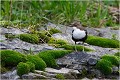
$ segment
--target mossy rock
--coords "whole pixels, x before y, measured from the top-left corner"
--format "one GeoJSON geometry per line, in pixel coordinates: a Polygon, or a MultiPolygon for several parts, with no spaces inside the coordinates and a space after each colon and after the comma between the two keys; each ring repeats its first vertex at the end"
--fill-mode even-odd
{"type": "Polygon", "coordinates": [[[30,71],[30,69],[29,64],[21,62],[17,65],[17,73],[20,77],[24,74],[28,74],[30,71]]]}
{"type": "Polygon", "coordinates": [[[101,57],[101,58],[106,60],[112,63],[112,65],[119,66],[120,63],[118,58],[116,56],[112,55],[105,55],[101,57]]]}
{"type": "Polygon", "coordinates": [[[20,62],[25,62],[27,60],[26,56],[18,52],[11,50],[2,50],[0,51],[1,57],[1,64],[4,66],[10,66],[8,67],[12,66],[10,67],[18,66],[16,65],[20,62]]]}
{"type": "Polygon", "coordinates": [[[50,39],[49,35],[48,37],[44,32],[38,32],[37,34],[39,37],[41,43],[47,42],[46,43],[50,40],[50,39]]]}
{"type": "Polygon", "coordinates": [[[35,67],[35,69],[40,70],[45,70],[46,66],[46,63],[39,57],[35,55],[28,55],[27,57],[28,61],[34,63],[35,67]]]}
{"type": "Polygon", "coordinates": [[[61,46],[62,45],[68,44],[67,41],[59,39],[51,38],[48,43],[51,44],[57,44],[61,46]]]}
{"type": "Polygon", "coordinates": [[[28,64],[30,68],[30,72],[34,72],[35,71],[35,67],[34,63],[30,62],[26,62],[26,64],[28,64]]]}
{"type": "MultiPolygon", "coordinates": [[[[63,48],[67,50],[75,50],[75,45],[70,45],[69,44],[65,45],[59,46],[59,48],[63,48]]],[[[82,51],[83,50],[83,46],[85,51],[93,51],[91,49],[84,47],[84,46],[76,45],[76,49],[79,51],[82,51]]]]}
{"type": "Polygon", "coordinates": [[[55,59],[62,57],[67,54],[71,53],[71,51],[69,50],[46,50],[48,51],[43,51],[38,54],[38,56],[42,58],[46,63],[48,67],[57,67],[57,65],[55,59]]]}
{"type": "Polygon", "coordinates": [[[19,38],[24,41],[35,44],[36,42],[36,44],[39,43],[39,39],[38,35],[34,34],[21,34],[17,36],[19,38]]]}
{"type": "Polygon", "coordinates": [[[95,36],[88,36],[87,41],[86,39],[86,43],[90,44],[91,45],[99,46],[107,48],[118,48],[119,46],[120,41],[116,40],[109,39],[95,36]]]}
{"type": "Polygon", "coordinates": [[[58,79],[64,80],[65,78],[63,74],[58,74],[54,77],[58,79]]]}
{"type": "Polygon", "coordinates": [[[101,59],[101,61],[100,59],[96,65],[96,68],[100,70],[103,74],[108,75],[112,73],[112,63],[104,59],[101,59]]]}

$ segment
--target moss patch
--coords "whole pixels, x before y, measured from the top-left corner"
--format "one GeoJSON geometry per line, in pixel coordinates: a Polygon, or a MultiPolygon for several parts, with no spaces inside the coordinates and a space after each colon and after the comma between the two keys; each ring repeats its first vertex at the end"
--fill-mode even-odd
{"type": "Polygon", "coordinates": [[[103,74],[107,75],[112,73],[112,67],[111,69],[112,65],[111,62],[108,61],[104,59],[100,59],[102,60],[99,60],[96,66],[96,68],[100,70],[103,74]]]}
{"type": "Polygon", "coordinates": [[[19,38],[24,41],[31,43],[34,43],[32,44],[36,43],[36,45],[39,41],[39,39],[38,35],[34,34],[22,34],[18,35],[18,37],[19,38]]]}
{"type": "Polygon", "coordinates": [[[16,65],[20,62],[25,62],[27,60],[26,56],[18,52],[11,50],[2,50],[0,51],[1,57],[1,64],[4,66],[10,66],[8,67],[18,66],[16,65]]]}
{"type": "Polygon", "coordinates": [[[30,62],[26,62],[27,65],[28,63],[30,70],[30,72],[34,72],[35,71],[35,67],[34,63],[30,62]]]}
{"type": "Polygon", "coordinates": [[[58,74],[55,76],[57,79],[61,79],[64,80],[65,78],[63,74],[58,74]]]}
{"type": "MultiPolygon", "coordinates": [[[[67,50],[75,50],[75,45],[70,45],[69,44],[65,45],[59,46],[59,48],[63,48],[67,50]]],[[[83,50],[83,46],[85,51],[93,51],[91,49],[84,47],[84,46],[76,45],[76,49],[79,51],[82,51],[83,50]]]]}
{"type": "Polygon", "coordinates": [[[48,43],[51,44],[57,44],[59,46],[63,45],[68,44],[67,41],[59,39],[51,38],[48,43]]]}
{"type": "Polygon", "coordinates": [[[88,36],[87,41],[86,39],[86,43],[97,46],[99,46],[107,48],[118,48],[119,46],[119,41],[118,40],[114,40],[100,37],[94,36],[88,36]]]}
{"type": "Polygon", "coordinates": [[[48,42],[50,39],[49,35],[48,37],[44,32],[38,32],[37,34],[39,37],[41,43],[48,42]]]}
{"type": "Polygon", "coordinates": [[[105,55],[101,57],[101,58],[106,60],[112,63],[112,65],[119,66],[119,61],[117,57],[113,55],[105,55]]]}
{"type": "Polygon", "coordinates": [[[17,73],[20,77],[21,76],[24,74],[26,74],[30,72],[30,68],[28,64],[21,62],[17,65],[17,73]]]}
{"type": "Polygon", "coordinates": [[[39,53],[38,56],[42,58],[46,63],[48,67],[57,67],[57,65],[55,59],[62,57],[65,55],[70,53],[72,51],[66,50],[47,50],[49,51],[44,51],[39,53]]]}
{"type": "Polygon", "coordinates": [[[44,70],[46,68],[46,64],[42,59],[35,55],[28,55],[27,57],[28,61],[34,63],[35,65],[35,69],[40,70],[44,70]]]}
{"type": "Polygon", "coordinates": [[[51,28],[49,31],[49,32],[51,35],[57,33],[63,33],[59,30],[54,28],[51,28]]]}
{"type": "Polygon", "coordinates": [[[120,57],[120,52],[118,52],[113,55],[120,57]]]}

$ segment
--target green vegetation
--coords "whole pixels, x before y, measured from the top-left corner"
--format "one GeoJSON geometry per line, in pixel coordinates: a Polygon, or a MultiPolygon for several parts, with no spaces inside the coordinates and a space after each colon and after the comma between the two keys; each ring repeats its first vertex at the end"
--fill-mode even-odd
{"type": "Polygon", "coordinates": [[[102,60],[99,60],[96,66],[96,68],[100,70],[103,74],[107,75],[112,73],[112,67],[111,69],[112,65],[111,62],[108,61],[104,59],[100,59],[102,60]]]}
{"type": "Polygon", "coordinates": [[[39,41],[39,37],[35,34],[21,34],[17,37],[24,41],[31,43],[38,43],[39,41]]]}
{"type": "Polygon", "coordinates": [[[11,50],[2,50],[0,51],[1,59],[1,63],[3,66],[7,66],[11,67],[18,66],[16,65],[20,62],[25,62],[27,60],[26,56],[18,52],[11,50]]]}
{"type": "Polygon", "coordinates": [[[58,74],[55,76],[57,79],[64,80],[65,78],[63,74],[62,74],[58,74]]]}
{"type": "Polygon", "coordinates": [[[12,34],[5,34],[5,37],[9,39],[13,39],[17,37],[16,36],[12,34]]]}
{"type": "Polygon", "coordinates": [[[66,50],[49,50],[41,52],[37,55],[40,57],[44,60],[48,67],[57,67],[57,65],[55,59],[62,57],[65,55],[70,53],[72,51],[66,50]]]}
{"type": "MultiPolygon", "coordinates": [[[[0,18],[2,25],[7,26],[7,25],[11,26],[10,25],[14,26],[15,25],[18,27],[22,27],[26,26],[26,27],[30,25],[35,25],[35,27],[38,27],[48,22],[52,22],[56,24],[68,24],[73,21],[76,20],[80,20],[83,24],[85,26],[97,27],[108,26],[113,26],[117,24],[118,23],[114,22],[113,18],[110,13],[109,15],[109,11],[108,9],[109,5],[106,7],[107,6],[103,4],[110,4],[111,6],[111,1],[88,1],[68,1],[69,0],[63,1],[28,1],[17,1],[13,0],[15,1],[1,1],[2,6],[1,7],[1,18],[0,18]]],[[[117,5],[118,7],[119,2],[118,0],[114,0],[113,2],[112,0],[112,6],[117,5]]]]}
{"type": "Polygon", "coordinates": [[[105,55],[101,57],[101,58],[106,60],[112,63],[112,65],[119,66],[119,61],[117,57],[113,55],[105,55]]]}
{"type": "Polygon", "coordinates": [[[48,42],[50,38],[50,37],[45,34],[45,32],[38,32],[37,34],[39,37],[41,43],[48,42]]]}
{"type": "Polygon", "coordinates": [[[46,64],[42,59],[35,55],[28,55],[27,57],[28,61],[34,63],[35,67],[35,69],[40,70],[44,70],[46,68],[46,64]]]}
{"type": "MultiPolygon", "coordinates": [[[[65,48],[67,50],[75,50],[75,45],[70,45],[69,44],[65,45],[59,46],[59,48],[65,48]]],[[[84,47],[84,46],[76,45],[76,49],[79,51],[82,51],[83,50],[83,46],[85,51],[93,51],[91,49],[84,47]]]]}
{"type": "Polygon", "coordinates": [[[35,71],[35,67],[34,63],[30,62],[26,62],[27,65],[28,63],[30,70],[30,72],[34,72],[35,71]]]}
{"type": "Polygon", "coordinates": [[[54,28],[51,28],[49,31],[49,32],[51,35],[57,33],[63,33],[59,30],[54,28]]]}
{"type": "Polygon", "coordinates": [[[120,52],[118,52],[113,55],[120,57],[120,52]]]}
{"type": "Polygon", "coordinates": [[[97,46],[99,46],[107,48],[119,48],[119,45],[120,41],[116,40],[109,39],[95,36],[88,36],[87,41],[86,39],[86,43],[97,46]]]}
{"type": "Polygon", "coordinates": [[[24,74],[26,74],[30,72],[30,68],[28,64],[21,62],[17,65],[17,73],[20,77],[21,76],[24,74]]]}
{"type": "Polygon", "coordinates": [[[67,41],[59,39],[51,38],[48,43],[51,44],[57,44],[59,46],[63,45],[68,44],[67,41]]]}

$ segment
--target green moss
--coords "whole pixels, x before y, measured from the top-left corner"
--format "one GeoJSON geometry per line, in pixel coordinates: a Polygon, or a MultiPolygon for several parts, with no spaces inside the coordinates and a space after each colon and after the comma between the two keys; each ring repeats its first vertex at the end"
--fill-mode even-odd
{"type": "Polygon", "coordinates": [[[100,70],[103,74],[107,75],[112,73],[112,67],[111,69],[112,65],[111,62],[108,61],[104,59],[101,59],[101,61],[100,59],[96,65],[96,68],[100,70]]]}
{"type": "Polygon", "coordinates": [[[54,28],[51,28],[49,31],[49,32],[51,35],[57,33],[63,33],[59,30],[54,28]]]}
{"type": "Polygon", "coordinates": [[[65,55],[70,53],[72,51],[68,50],[46,50],[48,51],[43,51],[38,54],[38,56],[42,58],[46,63],[48,67],[57,67],[57,65],[55,59],[62,57],[65,55]]]}
{"type": "Polygon", "coordinates": [[[101,57],[101,58],[106,60],[110,62],[114,65],[119,66],[119,61],[117,57],[113,55],[105,55],[101,57]]]}
{"type": "Polygon", "coordinates": [[[57,79],[61,79],[64,80],[65,78],[63,74],[58,74],[55,76],[57,79]]]}
{"type": "Polygon", "coordinates": [[[11,66],[11,67],[15,66],[20,62],[25,62],[27,60],[26,56],[18,52],[11,50],[2,50],[0,51],[1,57],[1,64],[3,64],[5,66],[11,66]]]}
{"type": "Polygon", "coordinates": [[[26,74],[30,72],[30,68],[28,64],[21,62],[17,65],[17,73],[20,77],[21,76],[24,74],[26,74]]]}
{"type": "Polygon", "coordinates": [[[35,67],[34,63],[30,62],[26,62],[26,64],[28,64],[30,68],[30,72],[34,72],[35,71],[35,67]]]}
{"type": "Polygon", "coordinates": [[[48,37],[44,32],[38,32],[37,34],[39,37],[41,43],[48,42],[50,39],[49,35],[48,37]]]}
{"type": "Polygon", "coordinates": [[[87,41],[86,39],[86,43],[93,45],[98,46],[109,48],[118,48],[119,46],[119,41],[118,40],[114,40],[100,37],[94,36],[88,36],[87,41]]]}
{"type": "Polygon", "coordinates": [[[5,34],[5,37],[9,39],[13,39],[17,37],[16,36],[12,34],[5,34]]]}
{"type": "Polygon", "coordinates": [[[51,38],[48,43],[51,44],[51,43],[54,44],[63,45],[68,44],[67,41],[64,40],[51,38]]]}
{"type": "Polygon", "coordinates": [[[44,60],[48,67],[57,67],[57,66],[55,59],[50,55],[52,54],[46,54],[48,53],[42,54],[40,52],[38,56],[44,60]]]}
{"type": "MultiPolygon", "coordinates": [[[[59,48],[65,48],[67,50],[75,50],[75,45],[67,45],[69,44],[65,45],[59,46],[59,48]]],[[[83,46],[84,47],[84,50],[87,51],[92,51],[92,50],[85,47],[84,46],[77,45],[76,44],[76,48],[78,51],[82,51],[83,50],[83,46]]]]}
{"type": "Polygon", "coordinates": [[[28,61],[34,63],[35,65],[35,69],[40,70],[44,70],[46,68],[46,64],[42,59],[35,55],[28,55],[27,57],[28,61]]]}
{"type": "Polygon", "coordinates": [[[38,43],[39,41],[39,37],[35,34],[21,34],[17,37],[24,41],[31,43],[38,43]]]}
{"type": "Polygon", "coordinates": [[[120,52],[118,52],[113,55],[120,57],[120,52]]]}

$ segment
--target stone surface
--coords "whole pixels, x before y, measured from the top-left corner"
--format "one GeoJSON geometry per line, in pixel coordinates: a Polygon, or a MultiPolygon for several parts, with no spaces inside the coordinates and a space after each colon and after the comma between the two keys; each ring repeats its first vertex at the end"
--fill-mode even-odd
{"type": "Polygon", "coordinates": [[[89,57],[88,64],[91,65],[95,65],[97,63],[97,59],[91,57],[90,59],[89,57]]]}
{"type": "Polygon", "coordinates": [[[80,73],[78,72],[80,71],[71,69],[66,68],[62,68],[59,70],[51,68],[46,68],[45,71],[50,73],[54,73],[65,74],[72,72],[76,73],[80,73]]]}
{"type": "Polygon", "coordinates": [[[7,39],[5,36],[0,34],[0,41],[3,41],[7,39]]]}

